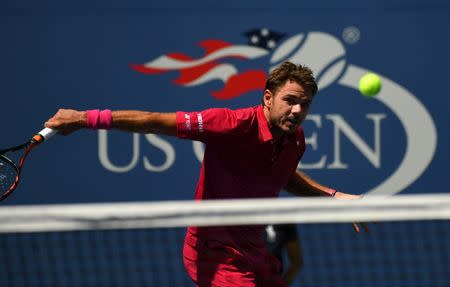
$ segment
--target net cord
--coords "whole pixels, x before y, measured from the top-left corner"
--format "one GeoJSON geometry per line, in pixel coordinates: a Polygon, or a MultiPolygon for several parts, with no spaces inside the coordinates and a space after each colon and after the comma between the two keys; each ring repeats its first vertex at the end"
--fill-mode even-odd
{"type": "Polygon", "coordinates": [[[423,220],[441,220],[450,219],[450,194],[429,194],[419,195],[370,196],[357,200],[339,200],[328,198],[285,198],[187,201],[139,202],[46,205],[28,205],[4,206],[0,208],[0,233],[58,231],[104,229],[121,229],[202,226],[242,225],[265,224],[298,223],[380,222],[385,221],[423,220]]]}

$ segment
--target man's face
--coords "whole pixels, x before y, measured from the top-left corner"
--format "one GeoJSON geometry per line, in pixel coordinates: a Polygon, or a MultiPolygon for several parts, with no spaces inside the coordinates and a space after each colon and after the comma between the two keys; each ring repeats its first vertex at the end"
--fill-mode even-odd
{"type": "Polygon", "coordinates": [[[269,90],[265,90],[264,95],[264,112],[270,128],[274,137],[280,137],[284,134],[290,134],[294,132],[307,116],[312,99],[312,92],[304,89],[301,85],[293,81],[288,80],[284,85],[277,90],[274,96],[269,90]]]}

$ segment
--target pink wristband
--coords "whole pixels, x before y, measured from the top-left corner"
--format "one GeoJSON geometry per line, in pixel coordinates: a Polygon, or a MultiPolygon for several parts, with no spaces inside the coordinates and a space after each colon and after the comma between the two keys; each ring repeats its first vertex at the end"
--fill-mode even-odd
{"type": "Polygon", "coordinates": [[[100,112],[98,124],[98,128],[101,129],[107,129],[107,130],[111,129],[112,123],[112,114],[111,110],[107,109],[105,109],[100,112]]]}
{"type": "Polygon", "coordinates": [[[98,121],[100,113],[101,112],[97,109],[95,110],[90,110],[86,111],[86,124],[88,128],[94,129],[98,129],[98,121]]]}
{"type": "Polygon", "coordinates": [[[88,128],[95,129],[110,129],[112,125],[112,114],[111,110],[107,109],[101,111],[97,109],[95,110],[90,110],[86,111],[86,124],[88,128]]]}

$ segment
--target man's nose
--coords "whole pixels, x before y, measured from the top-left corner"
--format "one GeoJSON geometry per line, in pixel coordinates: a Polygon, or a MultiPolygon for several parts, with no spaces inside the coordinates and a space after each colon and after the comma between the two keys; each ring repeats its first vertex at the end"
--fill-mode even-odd
{"type": "Polygon", "coordinates": [[[291,111],[293,114],[297,114],[301,112],[302,108],[301,110],[301,105],[299,104],[295,104],[297,105],[293,105],[291,111]]]}

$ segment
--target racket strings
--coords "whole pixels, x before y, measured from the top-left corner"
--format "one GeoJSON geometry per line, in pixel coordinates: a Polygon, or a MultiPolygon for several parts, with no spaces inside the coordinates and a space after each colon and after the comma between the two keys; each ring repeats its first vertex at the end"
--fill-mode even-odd
{"type": "MultiPolygon", "coordinates": [[[[8,162],[6,166],[10,166],[9,170],[5,172],[0,173],[0,192],[2,193],[0,196],[0,201],[1,201],[10,195],[15,189],[19,183],[20,179],[21,170],[24,163],[30,151],[37,145],[33,143],[30,144],[28,143],[21,146],[25,149],[23,156],[19,159],[17,167],[12,161],[8,162]]],[[[1,168],[5,168],[5,164],[3,163],[1,168]]]]}
{"type": "Polygon", "coordinates": [[[46,139],[56,134],[56,131],[46,128],[33,136],[28,142],[12,147],[5,149],[0,149],[0,201],[4,199],[14,191],[18,184],[20,180],[21,170],[24,163],[28,155],[33,148],[41,143],[46,139]],[[18,161],[13,161],[8,157],[4,155],[9,152],[16,152],[20,150],[24,150],[23,154],[18,161]]]}
{"type": "Polygon", "coordinates": [[[2,157],[0,163],[0,195],[1,193],[0,200],[1,200],[5,198],[10,194],[13,189],[17,184],[16,182],[17,182],[18,171],[15,165],[11,162],[2,157]]]}

